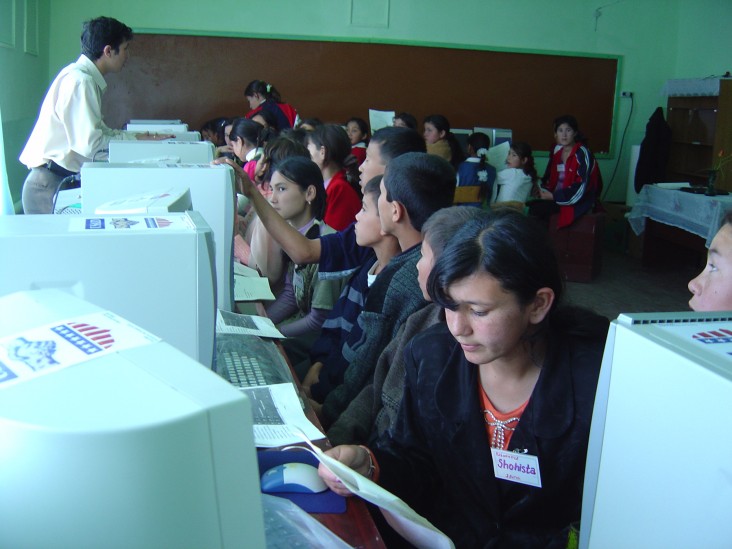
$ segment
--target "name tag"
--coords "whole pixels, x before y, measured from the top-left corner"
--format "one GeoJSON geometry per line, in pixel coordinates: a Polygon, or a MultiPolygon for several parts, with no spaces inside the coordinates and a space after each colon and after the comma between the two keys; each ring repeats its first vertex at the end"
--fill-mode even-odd
{"type": "Polygon", "coordinates": [[[565,170],[565,165],[563,164],[558,164],[557,167],[557,172],[559,173],[563,173],[565,170]]]}
{"type": "Polygon", "coordinates": [[[501,449],[491,448],[494,472],[495,477],[513,482],[524,484],[541,488],[541,479],[538,461],[538,457],[532,455],[506,451],[501,449]]]}

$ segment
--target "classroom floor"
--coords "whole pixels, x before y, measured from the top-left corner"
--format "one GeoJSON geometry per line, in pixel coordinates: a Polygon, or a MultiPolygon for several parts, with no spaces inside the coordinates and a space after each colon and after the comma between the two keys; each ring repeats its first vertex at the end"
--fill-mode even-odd
{"type": "Polygon", "coordinates": [[[698,261],[688,261],[663,268],[648,269],[643,267],[640,260],[625,253],[605,250],[603,254],[602,270],[599,276],[591,283],[567,283],[567,302],[584,306],[615,320],[621,312],[689,311],[688,302],[691,296],[687,286],[688,282],[700,272],[698,261]]]}

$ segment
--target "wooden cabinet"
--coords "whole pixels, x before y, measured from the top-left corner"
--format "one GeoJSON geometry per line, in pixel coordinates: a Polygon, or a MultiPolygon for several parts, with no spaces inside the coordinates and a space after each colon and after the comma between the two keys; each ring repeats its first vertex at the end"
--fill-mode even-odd
{"type": "MultiPolygon", "coordinates": [[[[719,96],[672,96],[668,98],[667,119],[672,131],[672,141],[667,175],[669,181],[685,181],[700,185],[707,183],[708,171],[715,165],[721,150],[724,155],[732,155],[732,79],[721,79],[719,96]]],[[[716,185],[718,189],[732,190],[732,162],[729,162],[717,177],[716,185]]]]}

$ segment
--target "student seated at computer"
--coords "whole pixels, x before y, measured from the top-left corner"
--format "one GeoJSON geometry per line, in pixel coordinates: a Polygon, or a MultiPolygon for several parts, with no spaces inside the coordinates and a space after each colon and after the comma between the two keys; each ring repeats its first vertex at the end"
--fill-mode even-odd
{"type": "MultiPolygon", "coordinates": [[[[320,335],[312,346],[306,360],[296,366],[297,373],[303,381],[306,394],[311,397],[311,385],[316,381],[324,363],[328,364],[331,377],[341,383],[343,379],[343,373],[349,364],[344,351],[360,340],[363,334],[361,325],[358,320],[368,296],[369,291],[393,258],[400,254],[399,242],[394,236],[383,233],[379,217],[378,204],[383,176],[379,175],[370,180],[363,189],[362,210],[357,214],[354,229],[357,245],[373,249],[375,256],[367,260],[351,274],[341,295],[323,325],[320,335]]],[[[323,258],[321,264],[329,273],[337,275],[343,268],[342,258],[337,253],[323,258]]]]}
{"type": "Polygon", "coordinates": [[[239,159],[243,166],[244,171],[252,178],[254,178],[258,158],[262,155],[263,137],[264,129],[262,125],[247,118],[238,118],[233,121],[229,136],[233,153],[239,159]]]}
{"type": "Polygon", "coordinates": [[[342,358],[348,362],[341,384],[333,383],[331,364],[325,363],[319,371],[309,373],[303,385],[310,386],[311,396],[323,407],[314,406],[325,428],[333,423],[364,387],[371,382],[378,357],[410,315],[426,305],[416,275],[416,265],[420,255],[423,224],[433,213],[452,204],[455,190],[455,172],[444,159],[425,153],[407,153],[391,161],[385,170],[378,202],[379,215],[382,231],[398,238],[401,253],[394,257],[370,289],[358,320],[363,335],[356,341],[351,339],[341,350],[342,358]]]}
{"type": "Polygon", "coordinates": [[[688,305],[695,311],[732,311],[732,209],[725,214],[721,226],[710,245],[708,252],[707,264],[700,274],[689,282],[688,287],[693,295],[688,305]]]}
{"type": "Polygon", "coordinates": [[[341,126],[333,124],[324,124],[307,133],[307,147],[310,152],[312,160],[318,165],[322,172],[325,183],[327,195],[327,205],[324,219],[326,223],[337,230],[342,230],[354,222],[356,213],[360,210],[361,204],[359,194],[351,183],[356,181],[358,166],[355,158],[351,153],[351,144],[348,136],[341,126]]]}
{"type": "MultiPolygon", "coordinates": [[[[298,263],[316,263],[321,262],[321,256],[332,257],[336,254],[341,257],[344,266],[342,271],[335,276],[348,276],[374,255],[372,250],[357,245],[354,224],[335,234],[312,240],[306,238],[286,223],[259,193],[253,193],[259,187],[259,183],[252,183],[248,177],[243,176],[234,163],[221,159],[215,163],[227,163],[233,166],[238,178],[242,180],[242,190],[249,200],[268,231],[292,260],[298,263]],[[321,242],[325,242],[329,252],[321,254],[322,247],[321,242]]],[[[423,139],[416,131],[404,128],[386,127],[375,132],[368,146],[366,161],[359,167],[360,175],[359,183],[362,188],[369,180],[378,175],[383,175],[386,166],[393,159],[408,152],[425,152],[425,145],[423,139]]],[[[293,147],[298,142],[287,134],[272,142],[272,154],[276,143],[288,138],[293,147]]],[[[265,148],[262,162],[266,161],[270,144],[265,148]]],[[[320,274],[328,271],[320,264],[320,274]]],[[[309,158],[310,153],[305,149],[309,158]]]]}
{"type": "MultiPolygon", "coordinates": [[[[319,333],[322,324],[341,292],[343,280],[319,280],[317,264],[297,264],[288,259],[284,287],[274,302],[267,307],[267,316],[277,325],[282,334],[297,341],[297,346],[307,349],[319,333]]],[[[322,176],[319,169],[311,160],[295,156],[276,163],[270,182],[272,189],[270,201],[273,207],[290,225],[308,238],[317,238],[321,235],[332,233],[333,229],[322,222],[326,199],[322,176]]],[[[295,346],[294,342],[288,340],[287,344],[295,346]]]]}
{"type": "MultiPolygon", "coordinates": [[[[385,430],[394,426],[403,392],[404,372],[404,348],[414,336],[437,323],[444,322],[443,308],[434,302],[429,304],[410,315],[397,334],[380,355],[374,373],[373,381],[367,385],[349,405],[326,433],[332,444],[365,444],[381,435],[385,430]]],[[[468,221],[490,214],[482,209],[454,206],[439,210],[433,214],[422,227],[423,238],[420,258],[417,264],[418,280],[424,299],[431,302],[426,286],[428,276],[436,259],[440,256],[447,241],[468,221]]]]}
{"type": "MultiPolygon", "coordinates": [[[[257,270],[268,279],[274,291],[278,291],[282,286],[283,264],[283,255],[282,248],[268,233],[259,220],[254,209],[246,207],[247,211],[245,215],[237,217],[237,226],[234,238],[234,255],[236,260],[257,270]]],[[[265,144],[262,156],[258,159],[255,174],[256,188],[261,196],[269,196],[271,192],[270,182],[273,166],[287,158],[295,156],[309,159],[310,155],[306,148],[300,143],[286,137],[279,137],[265,144]]]]}
{"type": "MultiPolygon", "coordinates": [[[[320,276],[346,276],[351,274],[363,264],[373,258],[373,250],[357,246],[355,230],[353,226],[342,232],[322,237],[318,240],[308,240],[288,226],[281,219],[266,201],[254,191],[253,185],[247,181],[244,190],[251,196],[252,202],[264,224],[292,259],[300,263],[320,261],[320,276]]],[[[390,127],[376,131],[367,151],[367,159],[361,168],[363,178],[379,171],[383,172],[387,163],[392,163],[410,150],[424,150],[424,143],[415,131],[407,129],[390,127]]],[[[433,212],[450,204],[454,190],[454,172],[444,163],[437,162],[448,180],[438,178],[433,182],[431,190],[422,189],[415,193],[409,192],[409,203],[414,223],[421,223],[433,212]]],[[[410,289],[418,299],[414,300],[424,303],[416,281],[414,264],[419,253],[418,248],[410,250],[412,237],[399,238],[401,246],[411,243],[401,250],[411,252],[399,261],[410,280],[410,289]]],[[[381,348],[369,345],[363,347],[376,355],[359,354],[356,358],[364,357],[371,371],[381,348]]],[[[401,226],[407,220],[405,207],[400,203],[391,205],[399,211],[396,215],[401,226]]],[[[369,338],[379,336],[382,328],[388,330],[390,325],[387,321],[379,329],[369,331],[369,338]]],[[[383,302],[385,290],[381,290],[379,296],[373,303],[383,302]]],[[[408,316],[410,308],[406,307],[398,313],[408,316]]],[[[358,392],[361,387],[351,387],[350,391],[358,392]]],[[[247,177],[238,169],[238,177],[247,177]]],[[[336,417],[340,412],[339,408],[332,417],[336,417]]],[[[421,240],[421,236],[417,230],[417,240],[421,240]]],[[[427,165],[436,164],[428,160],[427,165]]],[[[348,357],[349,365],[354,362],[348,357]]],[[[422,160],[425,155],[418,155],[422,160]]]]}
{"type": "MultiPolygon", "coordinates": [[[[537,221],[506,208],[482,219],[471,221],[450,240],[429,276],[428,289],[433,301],[445,307],[446,320],[413,338],[405,350],[405,389],[396,424],[368,448],[356,445],[338,446],[327,453],[405,500],[451,538],[457,547],[565,547],[570,526],[580,519],[582,489],[591,417],[608,324],[607,319],[586,311],[561,307],[563,280],[549,238],[537,221]]],[[[349,493],[323,466],[319,471],[331,489],[344,496],[349,493]]]]}

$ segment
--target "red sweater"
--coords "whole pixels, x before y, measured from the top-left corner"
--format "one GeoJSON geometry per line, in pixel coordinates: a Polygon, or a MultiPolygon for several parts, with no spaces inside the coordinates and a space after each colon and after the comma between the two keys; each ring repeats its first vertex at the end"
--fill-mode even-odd
{"type": "Polygon", "coordinates": [[[326,190],[326,208],[324,218],[326,224],[338,231],[343,230],[355,221],[355,217],[361,208],[361,201],[356,191],[351,186],[346,179],[344,169],[334,175],[330,181],[326,190]]]}

